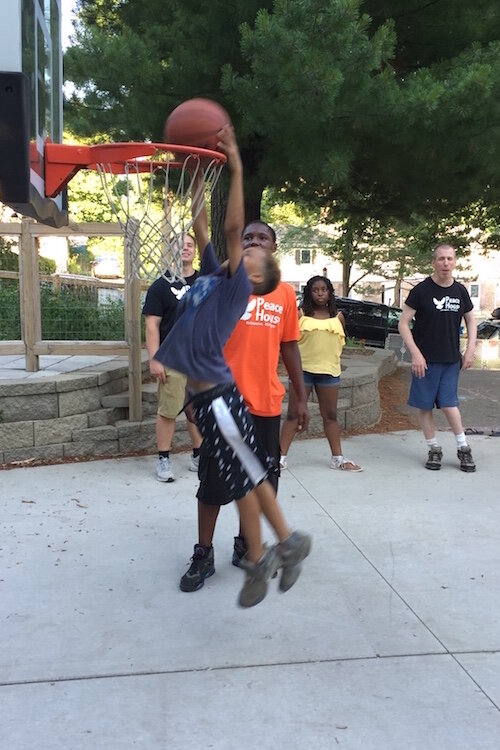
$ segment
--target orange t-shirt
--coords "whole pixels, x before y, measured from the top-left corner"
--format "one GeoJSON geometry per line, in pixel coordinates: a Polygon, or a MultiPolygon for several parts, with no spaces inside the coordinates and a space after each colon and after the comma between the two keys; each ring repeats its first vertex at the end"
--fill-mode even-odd
{"type": "Polygon", "coordinates": [[[233,373],[235,382],[251,413],[257,416],[271,417],[280,415],[285,388],[279,379],[277,371],[281,342],[297,341],[300,337],[295,292],[289,283],[281,282],[274,291],[264,296],[251,295],[245,312],[239,320],[224,349],[224,355],[233,373]]]}

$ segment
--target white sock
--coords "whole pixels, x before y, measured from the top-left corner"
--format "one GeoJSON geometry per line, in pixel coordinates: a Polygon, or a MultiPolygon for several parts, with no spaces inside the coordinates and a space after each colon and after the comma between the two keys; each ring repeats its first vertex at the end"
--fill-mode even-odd
{"type": "Polygon", "coordinates": [[[467,442],[466,437],[464,432],[461,433],[456,435],[455,434],[457,444],[457,448],[461,448],[462,447],[467,446],[467,442]]]}
{"type": "Polygon", "coordinates": [[[332,460],[337,464],[341,464],[343,460],[343,455],[339,455],[337,456],[332,454],[332,460]]]}
{"type": "Polygon", "coordinates": [[[426,442],[429,448],[433,447],[438,445],[438,443],[435,436],[434,436],[431,438],[426,440],[426,442]]]}

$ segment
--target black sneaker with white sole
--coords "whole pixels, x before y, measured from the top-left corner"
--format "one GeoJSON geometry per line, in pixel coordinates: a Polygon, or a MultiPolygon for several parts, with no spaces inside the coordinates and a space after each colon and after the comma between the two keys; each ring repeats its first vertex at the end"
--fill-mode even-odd
{"type": "Polygon", "coordinates": [[[180,589],[185,592],[192,592],[198,590],[204,585],[205,579],[211,576],[215,573],[214,560],[214,552],[213,547],[209,548],[199,544],[195,544],[193,555],[191,559],[191,564],[188,570],[182,577],[180,581],[180,589]]]}

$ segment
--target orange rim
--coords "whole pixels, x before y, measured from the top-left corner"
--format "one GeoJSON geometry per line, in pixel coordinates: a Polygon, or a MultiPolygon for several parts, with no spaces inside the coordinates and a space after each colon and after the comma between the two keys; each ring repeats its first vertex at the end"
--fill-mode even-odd
{"type": "Polygon", "coordinates": [[[147,172],[167,166],[176,169],[181,169],[189,155],[199,158],[204,165],[214,162],[219,165],[226,164],[227,157],[221,152],[187,145],[143,142],[122,142],[105,144],[85,145],[55,144],[48,141],[45,145],[45,189],[47,197],[56,197],[81,168],[97,170],[102,164],[105,170],[117,174],[125,173],[132,164],[137,171],[147,172]],[[154,160],[149,159],[159,153],[172,156],[170,158],[154,160]]]}

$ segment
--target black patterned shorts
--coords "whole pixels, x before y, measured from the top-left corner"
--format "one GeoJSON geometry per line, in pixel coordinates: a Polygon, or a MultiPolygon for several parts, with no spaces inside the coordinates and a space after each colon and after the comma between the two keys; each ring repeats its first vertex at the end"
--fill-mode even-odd
{"type": "Polygon", "coordinates": [[[237,500],[245,496],[266,478],[268,472],[259,459],[252,418],[237,388],[233,383],[217,386],[194,396],[192,402],[197,425],[203,438],[203,451],[209,453],[216,462],[220,478],[224,482],[226,493],[226,501],[237,500]]]}

